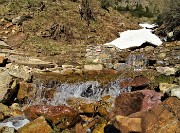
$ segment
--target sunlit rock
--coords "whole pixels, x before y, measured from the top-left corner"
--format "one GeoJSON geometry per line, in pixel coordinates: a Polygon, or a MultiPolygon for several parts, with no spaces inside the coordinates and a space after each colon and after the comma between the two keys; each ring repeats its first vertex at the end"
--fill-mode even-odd
{"type": "Polygon", "coordinates": [[[0,47],[1,49],[5,48],[9,48],[10,46],[6,43],[4,41],[0,41],[0,47]]]}
{"type": "Polygon", "coordinates": [[[156,132],[161,133],[163,133],[168,132],[166,133],[180,132],[180,121],[179,123],[180,115],[179,116],[180,108],[180,100],[176,99],[178,98],[170,97],[161,104],[157,106],[157,107],[150,110],[142,114],[143,121],[142,125],[143,123],[144,132],[149,133],[156,132]]]}
{"type": "Polygon", "coordinates": [[[175,84],[161,83],[160,82],[159,88],[161,92],[162,90],[162,92],[167,94],[169,96],[175,96],[180,99],[180,86],[175,84]]]}
{"type": "Polygon", "coordinates": [[[142,131],[142,119],[140,118],[131,118],[119,115],[118,114],[115,118],[115,124],[117,128],[121,130],[122,133],[126,133],[135,132],[141,133],[142,131]]]}
{"type": "Polygon", "coordinates": [[[51,133],[53,130],[52,129],[48,124],[43,116],[42,116],[40,117],[39,117],[33,121],[29,123],[28,123],[19,129],[18,128],[18,133],[51,133]]]}
{"type": "Polygon", "coordinates": [[[156,67],[157,72],[162,73],[160,74],[164,74],[168,76],[171,75],[175,75],[177,71],[177,69],[173,67],[156,67]]]}
{"type": "Polygon", "coordinates": [[[31,80],[31,75],[32,77],[31,72],[32,72],[31,68],[30,68],[26,66],[20,65],[22,66],[16,65],[11,64],[6,67],[8,69],[8,73],[13,76],[24,80],[24,81],[28,81],[31,80]]]}
{"type": "Polygon", "coordinates": [[[90,65],[84,65],[84,70],[87,71],[93,70],[98,71],[99,71],[103,69],[103,65],[99,64],[95,65],[97,64],[94,64],[90,65]]]}
{"type": "Polygon", "coordinates": [[[9,107],[1,103],[0,104],[0,112],[4,114],[3,115],[7,117],[8,116],[9,116],[11,111],[9,107]]]}
{"type": "Polygon", "coordinates": [[[5,126],[7,127],[1,127],[0,130],[1,133],[15,133],[15,129],[13,127],[9,127],[5,126]]]}

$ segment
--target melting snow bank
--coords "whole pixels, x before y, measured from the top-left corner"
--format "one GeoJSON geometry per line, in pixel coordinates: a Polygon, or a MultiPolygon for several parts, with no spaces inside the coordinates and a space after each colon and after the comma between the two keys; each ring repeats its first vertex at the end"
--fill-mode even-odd
{"type": "Polygon", "coordinates": [[[0,123],[0,127],[6,127],[4,126],[11,127],[12,127],[17,130],[22,127],[26,124],[30,122],[30,121],[23,116],[24,117],[12,117],[7,119],[0,123]]]}
{"type": "Polygon", "coordinates": [[[141,27],[149,29],[152,29],[158,26],[159,25],[153,24],[143,23],[138,25],[142,26],[141,27]]]}
{"type": "MultiPolygon", "coordinates": [[[[107,45],[113,45],[121,49],[124,49],[134,47],[138,47],[147,42],[154,45],[158,46],[162,44],[162,42],[159,37],[152,33],[152,30],[148,29],[145,29],[145,27],[151,27],[150,25],[144,24],[139,24],[143,27],[144,27],[143,29],[135,30],[128,30],[124,32],[122,32],[120,33],[120,37],[116,39],[111,42],[104,44],[107,45]]],[[[154,27],[154,25],[151,26],[154,27]]]]}

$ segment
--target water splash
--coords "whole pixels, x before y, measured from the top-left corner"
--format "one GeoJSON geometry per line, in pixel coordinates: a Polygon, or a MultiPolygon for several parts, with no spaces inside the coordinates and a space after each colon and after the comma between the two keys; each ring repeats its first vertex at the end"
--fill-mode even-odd
{"type": "Polygon", "coordinates": [[[71,84],[65,83],[64,84],[56,83],[52,84],[54,85],[44,84],[42,82],[38,81],[37,80],[33,87],[37,88],[37,90],[35,93],[31,94],[33,96],[29,98],[28,98],[26,104],[31,105],[43,104],[50,105],[67,105],[67,101],[68,99],[77,98],[83,99],[84,102],[91,102],[100,101],[102,97],[109,95],[113,98],[117,97],[120,94],[124,92],[128,92],[131,91],[131,87],[123,88],[120,86],[120,82],[121,82],[126,78],[120,77],[117,80],[113,81],[108,84],[104,86],[102,86],[96,81],[89,81],[81,83],[75,83],[71,84]],[[50,86],[55,92],[53,96],[54,97],[47,97],[49,89],[50,86]]]}
{"type": "Polygon", "coordinates": [[[24,117],[26,116],[16,116],[18,117],[13,117],[6,119],[2,122],[0,123],[0,127],[6,127],[4,126],[11,127],[17,130],[22,127],[26,124],[30,122],[29,120],[24,117]]]}

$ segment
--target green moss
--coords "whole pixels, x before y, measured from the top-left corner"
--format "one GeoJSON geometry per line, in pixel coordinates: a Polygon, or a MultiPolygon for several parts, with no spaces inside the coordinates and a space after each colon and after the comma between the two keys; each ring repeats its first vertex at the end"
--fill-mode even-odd
{"type": "Polygon", "coordinates": [[[118,74],[109,74],[101,72],[97,72],[93,71],[95,72],[92,71],[91,73],[85,73],[82,75],[74,74],[66,76],[58,74],[50,73],[42,73],[44,74],[35,73],[34,76],[35,79],[40,79],[44,81],[44,82],[48,82],[48,81],[52,80],[63,83],[75,83],[80,82],[93,81],[97,81],[102,84],[100,85],[105,85],[110,82],[117,79],[120,75],[118,74]]]}
{"type": "Polygon", "coordinates": [[[174,79],[174,77],[172,76],[160,75],[156,77],[155,81],[158,83],[173,83],[174,79]]]}

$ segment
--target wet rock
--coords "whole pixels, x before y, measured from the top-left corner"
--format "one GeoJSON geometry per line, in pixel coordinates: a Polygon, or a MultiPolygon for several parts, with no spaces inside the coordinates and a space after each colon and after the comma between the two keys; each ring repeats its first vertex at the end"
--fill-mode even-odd
{"type": "Polygon", "coordinates": [[[90,65],[84,65],[84,70],[87,71],[93,70],[96,71],[101,71],[103,69],[103,65],[99,64],[95,65],[96,64],[92,65],[94,64],[90,65]]]}
{"type": "Polygon", "coordinates": [[[156,92],[152,90],[143,90],[139,91],[132,92],[126,93],[124,93],[118,96],[115,101],[115,108],[113,112],[117,115],[121,115],[126,116],[136,112],[143,111],[147,110],[156,106],[160,103],[161,103],[161,94],[156,92]]]}
{"type": "Polygon", "coordinates": [[[95,113],[95,109],[97,105],[93,103],[87,104],[83,103],[85,104],[81,104],[79,108],[80,112],[85,113],[95,113]]]}
{"type": "Polygon", "coordinates": [[[146,112],[145,111],[142,117],[143,119],[143,126],[144,132],[149,133],[155,132],[162,133],[171,133],[180,132],[180,123],[179,118],[180,120],[180,113],[179,115],[180,109],[180,100],[174,97],[170,97],[161,104],[157,106],[157,107],[150,110],[146,112]]]}
{"type": "Polygon", "coordinates": [[[134,87],[134,89],[141,89],[148,86],[150,82],[150,80],[145,77],[136,77],[132,79],[126,79],[121,82],[120,81],[120,86],[123,88],[134,87]]]}
{"type": "Polygon", "coordinates": [[[142,123],[142,119],[140,118],[132,118],[126,117],[119,115],[115,117],[115,124],[118,129],[121,130],[122,133],[139,132],[137,133],[142,132],[142,125],[141,127],[142,123]]]}
{"type": "Polygon", "coordinates": [[[104,123],[102,124],[98,124],[100,125],[96,126],[92,133],[104,133],[104,127],[107,125],[104,123]]]}
{"type": "Polygon", "coordinates": [[[64,129],[72,125],[73,125],[78,122],[80,118],[77,111],[69,107],[65,106],[59,106],[43,105],[35,105],[30,107],[25,110],[25,115],[31,120],[35,119],[36,118],[40,115],[45,117],[48,120],[54,125],[61,129],[64,129]]]}
{"type": "Polygon", "coordinates": [[[31,94],[30,91],[31,93],[34,89],[35,90],[30,83],[28,83],[24,81],[19,83],[19,88],[17,96],[17,99],[20,101],[24,99],[24,98],[28,98],[31,94]]]}
{"type": "Polygon", "coordinates": [[[6,126],[15,128],[16,130],[22,127],[26,124],[29,123],[29,119],[28,121],[24,116],[25,115],[20,115],[22,116],[15,116],[17,117],[12,116],[6,119],[0,123],[0,127],[5,127],[6,126]]]}
{"type": "Polygon", "coordinates": [[[109,113],[105,107],[101,106],[99,107],[98,107],[97,111],[101,114],[99,115],[106,116],[109,114],[109,113]]]}
{"type": "Polygon", "coordinates": [[[8,126],[0,128],[0,132],[3,133],[15,133],[15,129],[12,127],[6,127],[8,126]]]}
{"type": "Polygon", "coordinates": [[[3,41],[0,41],[0,49],[7,48],[11,47],[3,41]]]}
{"type": "Polygon", "coordinates": [[[175,75],[177,71],[177,69],[172,67],[156,67],[157,72],[162,73],[160,74],[164,74],[168,76],[171,75],[175,75]]]}
{"type": "Polygon", "coordinates": [[[11,110],[11,114],[10,112],[11,116],[23,116],[24,114],[22,110],[22,109],[18,103],[13,103],[10,107],[12,111],[11,110]]]}
{"type": "Polygon", "coordinates": [[[99,122],[103,123],[101,122],[105,120],[101,120],[103,119],[97,116],[93,117],[88,117],[84,115],[80,115],[82,119],[81,124],[81,126],[75,125],[78,126],[79,129],[81,129],[81,131],[86,131],[87,133],[91,133],[93,128],[99,124],[101,123],[99,122]]]}
{"type": "Polygon", "coordinates": [[[29,123],[22,127],[23,128],[18,129],[18,133],[51,133],[53,130],[52,129],[48,124],[43,116],[42,116],[40,117],[39,117],[33,121],[29,123]]]}

